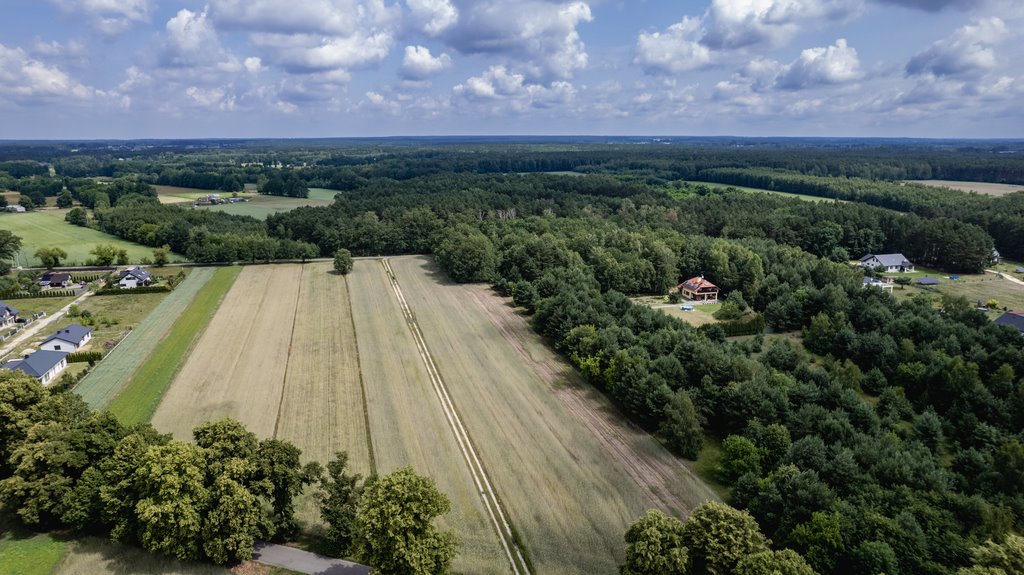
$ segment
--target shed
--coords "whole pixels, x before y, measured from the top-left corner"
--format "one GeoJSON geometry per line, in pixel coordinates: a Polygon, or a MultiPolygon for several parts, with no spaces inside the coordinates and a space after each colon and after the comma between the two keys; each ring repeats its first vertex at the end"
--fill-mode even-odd
{"type": "Polygon", "coordinates": [[[928,277],[922,277],[917,280],[917,284],[926,286],[939,285],[940,281],[936,278],[928,277]]]}

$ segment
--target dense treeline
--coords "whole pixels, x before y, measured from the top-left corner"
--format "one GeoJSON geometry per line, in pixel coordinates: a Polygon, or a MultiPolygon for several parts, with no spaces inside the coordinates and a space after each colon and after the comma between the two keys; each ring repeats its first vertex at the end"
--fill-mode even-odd
{"type": "Polygon", "coordinates": [[[243,261],[266,261],[278,259],[306,259],[317,256],[318,251],[315,246],[299,241],[268,237],[265,223],[247,216],[239,216],[205,210],[190,210],[176,206],[159,204],[154,198],[137,197],[120,200],[115,207],[95,209],[95,225],[100,229],[118,237],[152,247],[169,246],[172,251],[186,255],[189,260],[204,263],[243,261]]]}
{"type": "Polygon", "coordinates": [[[916,214],[924,218],[950,218],[979,226],[994,238],[996,244],[1007,257],[1024,259],[1024,191],[1000,197],[993,197],[928,186],[849,178],[825,178],[761,169],[716,169],[703,171],[699,176],[708,181],[809,195],[863,203],[916,214]]]}

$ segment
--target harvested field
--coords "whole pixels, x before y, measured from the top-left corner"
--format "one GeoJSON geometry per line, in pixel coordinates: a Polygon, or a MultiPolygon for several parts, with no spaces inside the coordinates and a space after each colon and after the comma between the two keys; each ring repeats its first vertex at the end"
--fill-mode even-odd
{"type": "Polygon", "coordinates": [[[1000,196],[1020,191],[1024,191],[1024,185],[1019,185],[979,182],[970,182],[939,180],[912,180],[909,182],[938,187],[944,187],[969,192],[974,192],[987,195],[1000,196]]]}
{"type": "MultiPolygon", "coordinates": [[[[93,409],[104,409],[130,380],[136,371],[157,347],[169,332],[176,318],[181,315],[214,274],[214,268],[197,268],[162,301],[133,332],[126,337],[75,389],[93,409]]],[[[106,296],[113,298],[121,296],[106,296]]]]}
{"type": "Polygon", "coordinates": [[[681,516],[700,503],[718,497],[649,436],[625,424],[603,396],[577,380],[572,369],[551,352],[505,302],[481,287],[450,284],[427,257],[406,257],[389,259],[456,405],[537,572],[577,573],[614,572],[622,559],[622,535],[630,523],[651,507],[660,507],[681,516]]]}
{"type": "Polygon", "coordinates": [[[507,573],[509,569],[496,535],[490,524],[480,497],[432,388],[428,374],[381,263],[374,260],[358,260],[349,279],[353,316],[358,336],[358,345],[369,414],[370,430],[378,473],[384,474],[410,464],[419,473],[432,477],[439,487],[452,501],[452,510],[438,522],[444,527],[454,529],[461,540],[460,551],[453,568],[458,573],[507,573]]]}

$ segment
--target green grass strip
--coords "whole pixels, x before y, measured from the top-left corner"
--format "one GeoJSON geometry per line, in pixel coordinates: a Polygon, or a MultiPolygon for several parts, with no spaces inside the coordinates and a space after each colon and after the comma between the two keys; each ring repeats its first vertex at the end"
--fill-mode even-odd
{"type": "Polygon", "coordinates": [[[61,560],[65,552],[66,542],[48,534],[37,534],[26,531],[18,527],[13,519],[0,517],[0,575],[48,575],[61,560]]]}
{"type": "Polygon", "coordinates": [[[239,265],[217,269],[213,278],[207,282],[201,295],[178,318],[165,338],[134,374],[131,381],[109,405],[108,409],[116,415],[121,422],[127,425],[149,421],[191,349],[228,292],[242,269],[239,265]]]}

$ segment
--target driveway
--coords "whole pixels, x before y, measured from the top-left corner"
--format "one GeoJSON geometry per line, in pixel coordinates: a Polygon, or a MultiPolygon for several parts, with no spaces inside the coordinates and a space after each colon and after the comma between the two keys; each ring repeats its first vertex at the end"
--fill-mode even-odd
{"type": "Polygon", "coordinates": [[[985,271],[999,276],[1002,278],[1014,283],[1024,286],[1024,282],[1012,276],[1012,275],[1001,272],[994,270],[990,270],[986,269],[985,271]]]}
{"type": "Polygon", "coordinates": [[[258,542],[254,548],[252,560],[265,564],[284,568],[311,575],[369,575],[370,567],[340,559],[327,557],[291,547],[264,542],[258,542]]]}
{"type": "MultiPolygon", "coordinates": [[[[48,316],[35,321],[28,327],[21,331],[2,348],[0,348],[0,359],[3,358],[27,339],[31,338],[44,328],[53,323],[65,315],[69,310],[71,305],[75,305],[79,304],[89,297],[95,292],[88,291],[77,298],[59,310],[48,316]]],[[[17,300],[9,300],[15,303],[11,305],[16,305],[17,300]]]]}

